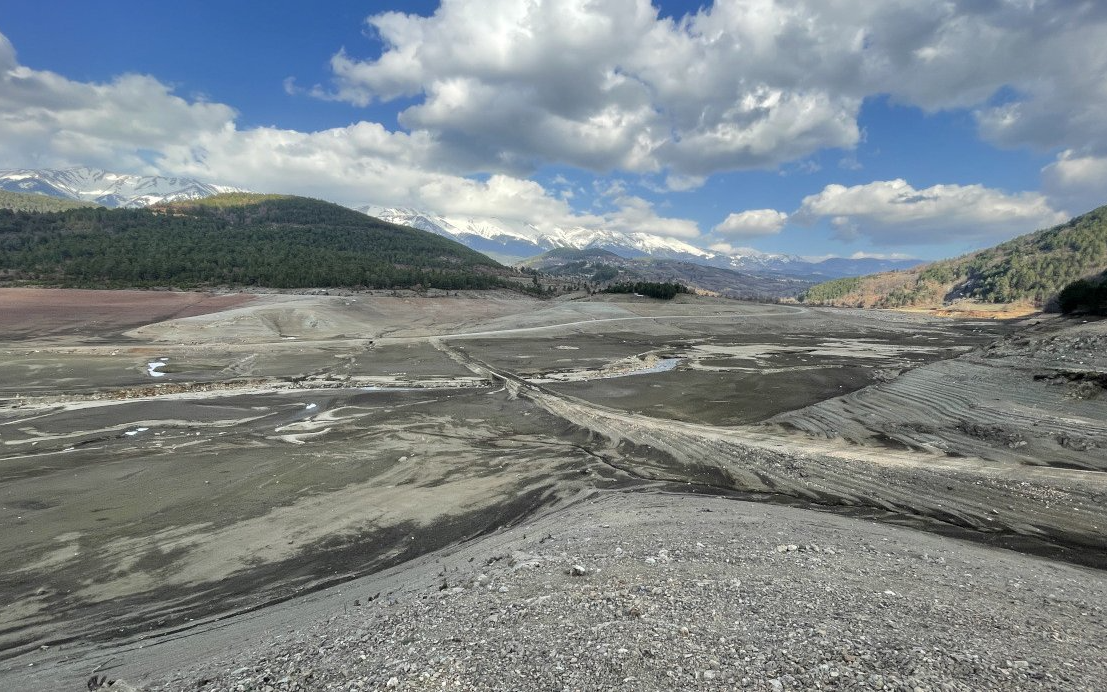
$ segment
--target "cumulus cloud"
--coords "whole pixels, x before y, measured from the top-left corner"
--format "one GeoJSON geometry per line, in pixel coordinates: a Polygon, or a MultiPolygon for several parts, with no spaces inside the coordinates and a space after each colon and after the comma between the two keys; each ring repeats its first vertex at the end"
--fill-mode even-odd
{"type": "Polygon", "coordinates": [[[904,253],[874,253],[859,251],[853,253],[848,257],[851,259],[874,259],[897,260],[915,259],[908,254],[904,253]]]}
{"type": "Polygon", "coordinates": [[[1083,146],[1090,140],[1104,143],[1107,121],[1099,116],[1107,105],[1107,49],[1102,38],[1107,27],[1107,5],[1063,0],[946,2],[942,0],[836,0],[772,0],[717,2],[679,20],[661,17],[648,0],[550,0],[522,3],[512,0],[445,0],[431,17],[389,11],[366,20],[384,48],[377,58],[362,61],[342,51],[333,57],[334,87],[328,96],[360,104],[403,97],[417,100],[400,115],[404,127],[434,132],[453,164],[464,170],[525,171],[539,162],[554,161],[598,171],[669,172],[674,190],[718,171],[776,167],[826,148],[851,149],[859,140],[857,116],[864,97],[879,94],[932,111],[948,108],[974,108],[982,133],[996,143],[1014,146],[1083,146]]]}
{"type": "Polygon", "coordinates": [[[608,229],[629,233],[642,232],[663,237],[691,239],[699,235],[698,225],[692,220],[665,217],[658,215],[649,201],[635,196],[623,196],[618,198],[616,211],[604,215],[602,226],[608,229]]]}
{"type": "Polygon", "coordinates": [[[1043,188],[1053,202],[1062,206],[1074,213],[1078,214],[1107,203],[1107,156],[1098,156],[1087,154],[1082,154],[1070,149],[1061,153],[1054,162],[1042,169],[1043,188]]]}
{"type": "Polygon", "coordinates": [[[186,100],[172,94],[171,89],[150,76],[127,74],[103,84],[75,82],[49,71],[37,71],[18,64],[15,52],[7,38],[0,35],[0,155],[6,161],[38,166],[75,165],[99,165],[120,169],[154,171],[142,152],[157,151],[166,146],[184,146],[207,133],[220,131],[233,121],[236,112],[226,105],[186,100]]]}
{"type": "Polygon", "coordinates": [[[648,0],[552,0],[541,2],[446,0],[431,17],[390,12],[367,19],[385,47],[379,58],[360,61],[341,51],[331,60],[336,82],[332,96],[358,104],[401,97],[422,97],[399,116],[405,128],[435,131],[459,168],[525,171],[540,161],[556,161],[596,171],[623,170],[642,173],[668,169],[673,190],[698,186],[704,175],[720,170],[778,165],[826,146],[852,147],[859,135],[855,121],[860,97],[778,83],[747,68],[760,59],[730,45],[756,35],[759,27],[733,26],[743,34],[718,37],[709,13],[681,22],[661,18],[648,0]]]}
{"type": "Polygon", "coordinates": [[[821,192],[804,198],[799,210],[791,216],[793,221],[810,224],[828,218],[842,239],[849,240],[864,236],[877,245],[919,245],[953,241],[990,242],[1062,222],[1066,215],[1053,209],[1042,194],[1028,192],[1011,194],[979,185],[936,185],[919,191],[902,179],[853,186],[829,185],[821,192]]]}
{"type": "MultiPolygon", "coordinates": [[[[972,111],[982,136],[999,145],[1065,151],[1041,173],[1047,198],[1030,193],[1010,194],[978,186],[939,186],[919,191],[898,180],[853,187],[832,186],[805,199],[798,214],[809,220],[829,219],[841,237],[867,236],[885,244],[970,237],[984,239],[1056,221],[1058,206],[1082,209],[1102,201],[1096,188],[1107,160],[1107,41],[1107,3],[1066,0],[885,0],[720,0],[680,19],[661,17],[649,0],[444,0],[430,17],[397,12],[372,15],[367,21],[380,46],[371,60],[343,50],[332,56],[333,81],[304,91],[290,78],[284,89],[361,105],[404,98],[399,131],[368,122],[314,132],[268,128],[240,129],[231,106],[180,97],[153,76],[128,74],[105,83],[83,83],[20,65],[11,43],[0,34],[0,157],[10,166],[96,165],[127,172],[184,174],[256,189],[297,192],[348,202],[411,206],[448,214],[476,214],[480,209],[520,220],[617,228],[693,239],[700,232],[693,221],[663,217],[646,201],[621,191],[611,193],[614,211],[584,215],[571,209],[568,199],[524,178],[531,170],[553,162],[590,170],[647,174],[673,191],[696,189],[717,171],[781,167],[831,147],[844,150],[843,167],[853,167],[852,150],[860,140],[857,118],[864,99],[877,94],[930,111],[960,107],[972,111]]],[[[742,237],[768,233],[775,222],[740,213],[719,225],[715,234],[742,237]]]]}
{"type": "Polygon", "coordinates": [[[754,237],[772,235],[778,233],[784,226],[788,218],[788,214],[772,209],[758,209],[734,213],[730,213],[724,221],[715,226],[713,230],[716,234],[741,237],[754,237]]]}
{"type": "Polygon", "coordinates": [[[727,255],[755,256],[753,257],[764,256],[767,254],[753,248],[741,246],[735,246],[726,242],[716,242],[709,245],[708,249],[727,255]]]}
{"type": "Polygon", "coordinates": [[[92,165],[116,171],[188,176],[256,190],[304,194],[349,204],[372,203],[387,206],[408,206],[446,215],[489,216],[533,223],[541,228],[557,225],[620,230],[692,238],[700,232],[694,221],[661,217],[647,201],[626,194],[624,185],[610,190],[613,210],[603,214],[578,214],[568,203],[566,195],[552,193],[536,182],[500,173],[481,181],[459,175],[438,165],[443,157],[440,143],[429,131],[396,132],[374,122],[360,122],[346,127],[307,132],[268,127],[238,130],[235,111],[227,105],[180,98],[170,87],[147,75],[125,75],[105,84],[82,83],[20,65],[9,41],[0,33],[0,157],[8,166],[45,167],[92,165]]]}

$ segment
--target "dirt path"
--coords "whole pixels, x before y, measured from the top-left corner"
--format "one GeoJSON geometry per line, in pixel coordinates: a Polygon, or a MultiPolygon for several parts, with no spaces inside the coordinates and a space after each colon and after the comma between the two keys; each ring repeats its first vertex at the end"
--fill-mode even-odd
{"type": "Polygon", "coordinates": [[[592,448],[609,463],[638,477],[696,483],[717,488],[786,496],[820,505],[854,509],[862,507],[890,513],[932,528],[949,525],[992,536],[1041,541],[1038,550],[1056,549],[1078,561],[1107,566],[1101,558],[1107,554],[1107,510],[1107,474],[1082,470],[1034,467],[967,457],[951,457],[943,453],[864,447],[833,440],[746,428],[720,428],[631,414],[559,394],[475,359],[459,348],[437,340],[439,347],[480,376],[501,381],[513,395],[535,402],[553,414],[601,436],[607,445],[592,448]],[[637,453],[633,462],[626,461],[628,446],[637,453]]]}

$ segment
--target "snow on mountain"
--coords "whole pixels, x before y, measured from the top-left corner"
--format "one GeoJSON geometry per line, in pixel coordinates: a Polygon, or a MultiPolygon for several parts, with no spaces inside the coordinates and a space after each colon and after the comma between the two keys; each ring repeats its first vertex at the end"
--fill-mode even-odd
{"type": "Polygon", "coordinates": [[[383,220],[439,234],[462,243],[478,251],[497,255],[510,261],[531,257],[556,248],[604,249],[626,258],[646,257],[693,262],[704,265],[749,272],[818,278],[836,278],[904,268],[920,263],[914,260],[884,260],[872,258],[849,260],[842,258],[831,258],[822,262],[810,262],[793,255],[766,253],[748,248],[740,248],[729,254],[706,250],[677,239],[657,236],[646,233],[623,233],[615,230],[575,227],[542,230],[532,224],[489,218],[446,217],[412,209],[374,206],[361,206],[357,210],[383,220]]]}
{"type": "Polygon", "coordinates": [[[483,252],[493,248],[503,254],[513,254],[520,258],[532,256],[555,248],[597,248],[609,250],[625,257],[650,257],[691,261],[723,267],[754,265],[762,269],[773,262],[786,264],[799,259],[784,255],[775,255],[749,250],[731,256],[702,249],[680,240],[643,233],[625,233],[613,230],[579,227],[556,227],[544,231],[531,224],[488,218],[447,217],[411,209],[364,206],[357,210],[386,221],[421,229],[451,238],[483,252]]]}
{"type": "Polygon", "coordinates": [[[118,174],[86,167],[79,168],[32,170],[26,169],[0,170],[0,189],[15,192],[39,194],[95,203],[108,207],[139,208],[162,202],[196,199],[226,192],[242,192],[237,188],[206,183],[187,178],[118,174]]]}
{"type": "MultiPolygon", "coordinates": [[[[471,248],[509,262],[535,256],[556,248],[605,249],[626,258],[648,257],[657,259],[676,260],[748,272],[785,274],[795,276],[833,278],[907,268],[920,262],[912,260],[896,260],[831,258],[822,262],[808,262],[797,256],[761,252],[751,249],[739,249],[729,254],[709,251],[680,240],[643,233],[624,233],[616,230],[580,227],[557,227],[541,229],[532,223],[495,218],[449,217],[408,208],[372,206],[361,206],[357,210],[386,221],[438,234],[457,241],[471,248]]],[[[27,169],[0,170],[0,190],[40,194],[100,204],[107,207],[139,208],[162,202],[197,199],[225,192],[245,192],[238,188],[207,183],[187,178],[119,174],[87,167],[35,170],[27,169]]]]}
{"type": "Polygon", "coordinates": [[[475,218],[447,217],[405,208],[390,208],[375,206],[362,206],[357,210],[386,221],[421,229],[451,238],[472,247],[498,246],[503,254],[513,254],[506,250],[514,248],[523,251],[514,253],[519,258],[532,256],[556,248],[597,248],[608,249],[625,256],[652,256],[686,259],[690,258],[711,259],[720,256],[679,240],[642,233],[627,234],[618,231],[580,227],[557,227],[544,231],[532,224],[492,218],[475,218]]]}

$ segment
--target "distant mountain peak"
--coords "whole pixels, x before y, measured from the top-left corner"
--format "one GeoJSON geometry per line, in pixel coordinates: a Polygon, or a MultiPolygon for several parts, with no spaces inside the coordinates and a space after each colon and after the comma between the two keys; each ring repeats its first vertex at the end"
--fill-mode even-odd
{"type": "Polygon", "coordinates": [[[849,260],[834,258],[821,262],[809,262],[793,255],[767,253],[748,248],[738,248],[728,254],[704,249],[675,238],[668,238],[641,232],[629,233],[608,229],[565,227],[541,230],[532,224],[492,218],[449,217],[407,208],[368,205],[356,209],[387,221],[435,233],[453,239],[479,251],[517,260],[533,257],[553,249],[603,249],[627,259],[641,257],[683,261],[730,270],[819,278],[834,278],[910,267],[920,262],[916,260],[885,260],[871,259],[849,260]]]}
{"type": "Polygon", "coordinates": [[[191,178],[121,174],[90,167],[73,167],[62,169],[16,169],[0,170],[0,190],[22,193],[38,194],[78,201],[89,202],[107,207],[139,208],[162,202],[197,199],[225,192],[244,192],[238,188],[202,182],[191,178]]]}
{"type": "MultiPolygon", "coordinates": [[[[690,262],[706,266],[739,271],[809,278],[817,280],[859,275],[914,266],[919,261],[833,258],[822,262],[810,262],[793,255],[767,253],[747,248],[738,248],[726,253],[705,249],[679,239],[644,233],[578,226],[539,227],[530,222],[493,217],[448,216],[411,208],[368,205],[356,210],[389,222],[435,233],[506,262],[516,262],[558,248],[607,250],[627,259],[643,257],[690,262]]],[[[241,193],[247,190],[180,177],[121,174],[90,167],[73,167],[62,169],[18,169],[0,170],[0,190],[41,195],[111,207],[138,208],[164,203],[201,199],[224,193],[241,193]]]]}

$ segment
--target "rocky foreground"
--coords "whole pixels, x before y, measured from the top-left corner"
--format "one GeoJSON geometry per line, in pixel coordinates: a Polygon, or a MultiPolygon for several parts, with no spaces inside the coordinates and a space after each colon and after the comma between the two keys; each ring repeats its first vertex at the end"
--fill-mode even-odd
{"type": "Polygon", "coordinates": [[[581,690],[662,690],[683,688],[921,690],[1101,689],[1107,674],[1107,579],[1102,572],[861,519],[715,497],[645,493],[613,493],[384,575],[347,584],[307,604],[284,606],[255,619],[149,647],[99,655],[108,677],[144,690],[348,690],[352,689],[581,690]]]}

